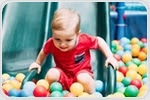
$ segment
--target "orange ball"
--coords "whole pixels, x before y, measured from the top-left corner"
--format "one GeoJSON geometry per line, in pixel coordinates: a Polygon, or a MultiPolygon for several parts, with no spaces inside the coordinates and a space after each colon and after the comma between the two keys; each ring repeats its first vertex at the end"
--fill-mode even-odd
{"type": "Polygon", "coordinates": [[[147,57],[146,53],[144,52],[139,52],[138,57],[141,61],[144,61],[147,57]]]}
{"type": "Polygon", "coordinates": [[[76,96],[78,96],[82,94],[84,89],[82,85],[78,82],[76,82],[72,84],[70,88],[70,92],[76,96]]]}
{"type": "Polygon", "coordinates": [[[125,62],[125,63],[132,60],[132,58],[131,54],[126,53],[126,55],[125,53],[122,57],[123,62],[125,62]]]}
{"type": "Polygon", "coordinates": [[[147,66],[145,64],[141,64],[138,68],[138,74],[139,72],[142,76],[143,75],[147,73],[147,66]]]}
{"type": "Polygon", "coordinates": [[[131,49],[132,55],[133,57],[137,57],[140,51],[140,50],[137,49],[137,48],[133,48],[131,49]]]}
{"type": "Polygon", "coordinates": [[[14,88],[19,90],[21,87],[21,82],[20,82],[16,80],[12,80],[11,82],[10,80],[10,83],[14,88]]]}
{"type": "Polygon", "coordinates": [[[13,89],[13,86],[10,84],[7,83],[3,85],[2,88],[8,92],[9,90],[13,89]]]}
{"type": "Polygon", "coordinates": [[[139,50],[141,49],[140,45],[136,44],[134,44],[133,43],[132,48],[137,48],[135,49],[139,50]]]}

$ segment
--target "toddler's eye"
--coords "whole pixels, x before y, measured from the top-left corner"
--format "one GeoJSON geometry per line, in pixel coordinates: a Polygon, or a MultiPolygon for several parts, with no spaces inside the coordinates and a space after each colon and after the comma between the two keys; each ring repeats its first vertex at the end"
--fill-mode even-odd
{"type": "Polygon", "coordinates": [[[60,39],[56,38],[55,39],[56,41],[60,41],[60,39]]]}
{"type": "Polygon", "coordinates": [[[73,40],[72,39],[68,39],[65,41],[69,42],[73,40]]]}

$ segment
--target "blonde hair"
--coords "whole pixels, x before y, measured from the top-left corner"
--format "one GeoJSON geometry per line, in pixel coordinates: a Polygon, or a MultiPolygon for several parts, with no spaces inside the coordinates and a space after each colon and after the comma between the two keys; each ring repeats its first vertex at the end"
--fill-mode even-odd
{"type": "Polygon", "coordinates": [[[60,9],[56,11],[53,17],[52,24],[51,23],[52,29],[53,30],[72,30],[70,31],[74,30],[77,34],[79,32],[80,28],[80,17],[78,13],[69,9],[60,9]]]}

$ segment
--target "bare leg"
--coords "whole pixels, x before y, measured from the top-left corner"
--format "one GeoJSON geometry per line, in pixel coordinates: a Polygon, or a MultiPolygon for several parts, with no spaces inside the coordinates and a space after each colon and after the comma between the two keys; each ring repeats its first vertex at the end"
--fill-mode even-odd
{"type": "Polygon", "coordinates": [[[60,76],[60,74],[59,70],[55,68],[51,68],[47,73],[45,77],[45,78],[49,83],[50,84],[55,81],[58,81],[60,76]]]}
{"type": "Polygon", "coordinates": [[[80,73],[77,77],[77,81],[83,85],[84,89],[84,91],[91,94],[91,93],[95,92],[95,86],[94,79],[87,73],[80,73]]]}

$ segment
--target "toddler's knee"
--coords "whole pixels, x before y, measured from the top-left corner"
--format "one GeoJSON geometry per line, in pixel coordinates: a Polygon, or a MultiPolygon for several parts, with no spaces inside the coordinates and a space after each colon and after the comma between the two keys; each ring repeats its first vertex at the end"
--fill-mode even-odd
{"type": "Polygon", "coordinates": [[[46,78],[47,79],[50,81],[58,81],[59,80],[60,74],[59,70],[55,68],[51,68],[47,73],[46,78]]]}
{"type": "Polygon", "coordinates": [[[80,73],[77,77],[77,81],[81,83],[82,84],[87,84],[93,80],[93,78],[87,73],[80,73]]]}

